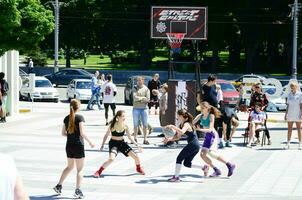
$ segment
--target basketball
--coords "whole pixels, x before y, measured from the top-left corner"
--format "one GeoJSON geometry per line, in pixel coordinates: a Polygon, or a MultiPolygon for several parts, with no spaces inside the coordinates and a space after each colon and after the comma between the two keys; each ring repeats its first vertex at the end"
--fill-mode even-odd
{"type": "Polygon", "coordinates": [[[164,127],[166,128],[163,128],[163,134],[167,137],[172,137],[176,134],[175,133],[172,129],[168,128],[164,127]]]}
{"type": "Polygon", "coordinates": [[[155,89],[154,90],[153,88],[152,93],[154,96],[158,96],[159,95],[159,91],[155,89]]]}

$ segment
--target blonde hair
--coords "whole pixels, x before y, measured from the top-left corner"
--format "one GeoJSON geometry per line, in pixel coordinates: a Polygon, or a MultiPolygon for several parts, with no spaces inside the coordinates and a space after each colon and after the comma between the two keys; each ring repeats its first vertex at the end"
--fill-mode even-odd
{"type": "Polygon", "coordinates": [[[290,88],[294,87],[297,88],[299,87],[299,85],[296,81],[292,81],[290,84],[290,88]]]}
{"type": "Polygon", "coordinates": [[[217,118],[220,118],[221,116],[221,112],[216,108],[210,105],[208,102],[204,101],[200,103],[200,108],[204,108],[208,109],[209,113],[214,115],[216,119],[217,118]]]}
{"type": "Polygon", "coordinates": [[[80,101],[76,99],[72,99],[70,103],[70,107],[69,122],[68,126],[67,131],[68,134],[72,134],[74,133],[76,129],[75,122],[75,113],[80,107],[80,101]]]}

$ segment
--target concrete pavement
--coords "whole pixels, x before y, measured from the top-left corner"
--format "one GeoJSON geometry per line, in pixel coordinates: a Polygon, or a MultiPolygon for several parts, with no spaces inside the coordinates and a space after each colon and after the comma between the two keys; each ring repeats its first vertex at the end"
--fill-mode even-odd
{"type": "MultiPolygon", "coordinates": [[[[222,169],[223,176],[219,178],[204,178],[200,170],[183,168],[181,174],[182,183],[170,183],[166,181],[174,173],[175,161],[177,155],[185,142],[182,142],[179,148],[172,149],[161,146],[161,138],[155,136],[160,133],[156,132],[151,134],[150,139],[151,145],[143,145],[144,151],[139,153],[146,175],[142,176],[135,173],[134,163],[131,159],[119,154],[115,162],[104,171],[104,175],[98,179],[92,178],[92,174],[108,157],[108,146],[103,153],[98,151],[103,136],[106,130],[104,115],[104,111],[86,111],[81,111],[85,118],[85,130],[97,146],[92,150],[86,143],[86,159],[82,189],[88,200],[111,199],[157,199],[161,200],[206,199],[298,199],[302,199],[302,151],[297,150],[297,144],[292,144],[291,150],[281,150],[286,137],[286,123],[268,123],[271,132],[273,145],[249,149],[242,146],[243,139],[241,135],[246,125],[246,114],[238,114],[241,120],[240,127],[233,140],[233,148],[218,150],[222,155],[236,164],[236,171],[231,178],[226,178],[227,168],[223,165],[215,161],[218,167],[222,169]]],[[[12,155],[15,159],[19,172],[30,195],[32,200],[65,199],[71,199],[74,191],[75,183],[75,171],[70,174],[63,186],[63,192],[62,196],[56,196],[52,189],[57,182],[61,172],[66,165],[65,146],[66,139],[60,135],[63,117],[69,113],[68,104],[60,103],[41,103],[35,102],[33,113],[22,114],[13,118],[8,118],[8,123],[0,125],[0,151],[12,155]]],[[[126,111],[127,123],[132,127],[131,106],[117,106],[126,111]]],[[[150,123],[159,131],[158,116],[150,115],[150,123]]],[[[269,119],[283,119],[283,113],[269,113],[269,119]]],[[[203,164],[200,157],[196,155],[193,164],[203,164]]],[[[21,102],[22,106],[31,107],[31,103],[21,102]]],[[[293,136],[296,143],[296,131],[293,136]]],[[[87,105],[82,105],[83,110],[87,105]]],[[[141,137],[138,142],[143,142],[141,137]]]]}

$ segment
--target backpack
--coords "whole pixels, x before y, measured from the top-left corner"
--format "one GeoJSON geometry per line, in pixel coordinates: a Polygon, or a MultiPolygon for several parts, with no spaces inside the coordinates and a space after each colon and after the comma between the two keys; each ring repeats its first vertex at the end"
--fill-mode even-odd
{"type": "Polygon", "coordinates": [[[1,87],[1,92],[4,96],[5,95],[7,94],[9,90],[9,86],[7,82],[4,80],[3,81],[1,87]]]}

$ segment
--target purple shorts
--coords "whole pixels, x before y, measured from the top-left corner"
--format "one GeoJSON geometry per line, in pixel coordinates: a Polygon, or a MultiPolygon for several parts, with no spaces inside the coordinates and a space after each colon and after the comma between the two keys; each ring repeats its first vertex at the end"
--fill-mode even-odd
{"type": "Polygon", "coordinates": [[[214,141],[215,137],[215,136],[213,132],[207,132],[205,136],[205,137],[202,147],[204,149],[210,149],[214,141]]]}

